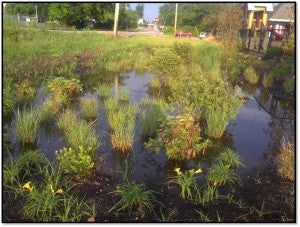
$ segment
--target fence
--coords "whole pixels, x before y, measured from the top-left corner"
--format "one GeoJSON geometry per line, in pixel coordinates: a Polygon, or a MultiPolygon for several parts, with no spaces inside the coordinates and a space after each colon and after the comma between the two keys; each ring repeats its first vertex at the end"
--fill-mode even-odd
{"type": "Polygon", "coordinates": [[[6,21],[11,20],[9,21],[13,21],[19,23],[24,23],[22,24],[26,23],[33,22],[38,22],[38,18],[36,17],[26,15],[14,14],[4,14],[3,16],[3,20],[6,21]]]}

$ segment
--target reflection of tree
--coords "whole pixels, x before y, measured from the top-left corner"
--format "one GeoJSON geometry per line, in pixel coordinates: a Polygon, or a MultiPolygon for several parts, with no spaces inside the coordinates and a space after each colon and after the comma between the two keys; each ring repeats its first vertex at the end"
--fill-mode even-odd
{"type": "Polygon", "coordinates": [[[126,176],[125,175],[126,173],[127,177],[129,175],[132,173],[134,165],[134,156],[132,151],[126,152],[128,153],[124,153],[117,151],[113,150],[112,153],[112,158],[115,170],[116,175],[126,176]]]}
{"type": "Polygon", "coordinates": [[[250,95],[254,95],[256,91],[257,85],[255,85],[248,83],[243,83],[241,86],[242,90],[250,95]]]}

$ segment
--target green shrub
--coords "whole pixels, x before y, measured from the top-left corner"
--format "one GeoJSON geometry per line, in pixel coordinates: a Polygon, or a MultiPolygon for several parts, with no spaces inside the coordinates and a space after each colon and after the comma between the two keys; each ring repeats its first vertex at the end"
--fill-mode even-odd
{"type": "Polygon", "coordinates": [[[110,97],[111,90],[111,86],[108,84],[102,84],[102,86],[101,84],[97,90],[97,92],[100,98],[104,100],[105,100],[110,97]]]}
{"type": "Polygon", "coordinates": [[[15,85],[15,91],[14,89],[15,95],[15,103],[18,105],[23,105],[31,102],[34,100],[36,91],[35,88],[34,88],[30,86],[26,82],[22,82],[22,83],[15,85]]]}
{"type": "Polygon", "coordinates": [[[295,91],[295,79],[293,78],[286,78],[284,81],[283,86],[285,93],[290,94],[294,93],[295,91]]]}
{"type": "Polygon", "coordinates": [[[256,72],[254,68],[253,67],[249,67],[245,69],[244,76],[245,80],[249,82],[251,84],[256,84],[258,82],[259,78],[259,77],[256,72]]]}
{"type": "Polygon", "coordinates": [[[127,211],[130,215],[134,212],[136,212],[143,217],[145,214],[153,212],[154,206],[154,202],[157,202],[154,195],[155,192],[151,190],[147,190],[144,184],[141,184],[131,183],[127,181],[126,183],[117,185],[116,190],[112,192],[110,193],[112,193],[119,197],[119,201],[108,211],[110,212],[114,211],[117,215],[120,211],[121,212],[127,211]]]}
{"type": "Polygon", "coordinates": [[[264,74],[263,81],[263,83],[262,81],[264,87],[267,88],[268,88],[272,87],[273,83],[273,76],[270,72],[270,74],[264,74]]]}
{"type": "Polygon", "coordinates": [[[196,51],[196,57],[200,65],[202,70],[206,71],[206,72],[210,70],[214,67],[219,67],[222,54],[221,53],[219,47],[218,47],[214,45],[201,45],[196,51]]]}
{"type": "Polygon", "coordinates": [[[182,43],[174,42],[171,47],[174,52],[186,63],[190,63],[192,59],[192,48],[191,44],[187,43],[182,43]]]}
{"type": "Polygon", "coordinates": [[[39,121],[38,114],[36,110],[31,110],[27,111],[25,110],[22,112],[18,109],[15,115],[15,130],[16,134],[20,141],[24,144],[32,144],[36,142],[38,128],[39,126],[39,121]]]}
{"type": "Polygon", "coordinates": [[[87,120],[88,121],[96,119],[97,117],[98,112],[99,104],[97,100],[98,99],[93,98],[90,98],[86,99],[81,99],[80,102],[80,106],[83,119],[87,120]]]}
{"type": "Polygon", "coordinates": [[[162,144],[165,150],[168,157],[179,160],[187,160],[192,158],[196,156],[200,151],[204,152],[207,147],[208,147],[210,143],[209,139],[203,142],[202,143],[200,135],[200,127],[198,123],[196,123],[194,116],[189,113],[184,115],[180,115],[175,118],[169,117],[161,124],[161,129],[159,132],[159,140],[162,144]]]}
{"type": "Polygon", "coordinates": [[[280,153],[275,157],[275,163],[277,164],[278,170],[279,175],[284,178],[293,181],[295,180],[295,147],[294,143],[291,142],[284,138],[281,143],[280,149],[280,153]]]}
{"type": "Polygon", "coordinates": [[[93,169],[95,166],[94,158],[91,151],[90,150],[86,150],[81,146],[79,146],[79,148],[75,150],[71,148],[66,148],[66,147],[56,152],[57,158],[63,171],[66,173],[70,174],[74,174],[79,178],[83,178],[90,174],[93,169]]]}

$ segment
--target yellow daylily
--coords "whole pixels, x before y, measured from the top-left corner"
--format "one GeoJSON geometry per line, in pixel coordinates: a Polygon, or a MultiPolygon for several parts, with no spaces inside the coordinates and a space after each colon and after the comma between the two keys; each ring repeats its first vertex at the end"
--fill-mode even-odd
{"type": "Polygon", "coordinates": [[[180,168],[175,168],[174,170],[178,175],[182,174],[182,171],[181,173],[180,168]]]}
{"type": "Polygon", "coordinates": [[[30,181],[26,183],[22,186],[23,191],[24,190],[29,190],[31,192],[33,190],[34,186],[32,186],[30,181]]]}
{"type": "Polygon", "coordinates": [[[202,173],[202,169],[200,168],[194,172],[197,173],[195,174],[202,173]]]}
{"type": "Polygon", "coordinates": [[[63,194],[63,190],[61,188],[57,190],[54,194],[63,194]]]}

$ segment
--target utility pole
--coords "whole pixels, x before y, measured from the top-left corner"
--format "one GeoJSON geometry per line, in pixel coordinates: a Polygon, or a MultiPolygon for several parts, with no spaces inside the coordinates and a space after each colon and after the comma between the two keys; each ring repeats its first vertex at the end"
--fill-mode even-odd
{"type": "Polygon", "coordinates": [[[36,23],[38,23],[38,14],[37,5],[35,5],[36,11],[36,23]]]}
{"type": "Polygon", "coordinates": [[[178,3],[176,3],[175,17],[175,21],[174,30],[174,37],[176,37],[177,23],[177,17],[178,7],[178,3]]]}
{"type": "Polygon", "coordinates": [[[115,11],[114,26],[114,36],[116,39],[117,35],[118,20],[119,14],[119,4],[121,3],[115,3],[115,11]]]}

